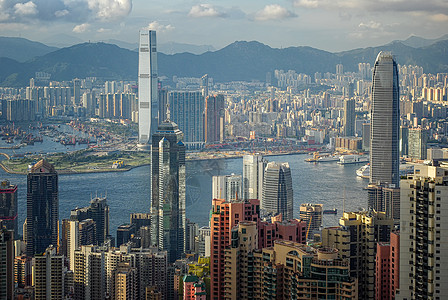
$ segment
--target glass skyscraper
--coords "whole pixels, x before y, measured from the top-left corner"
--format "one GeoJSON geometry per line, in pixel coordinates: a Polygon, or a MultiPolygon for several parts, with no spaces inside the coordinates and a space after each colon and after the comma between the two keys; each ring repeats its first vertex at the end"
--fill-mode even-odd
{"type": "Polygon", "coordinates": [[[372,85],[371,129],[370,162],[370,182],[376,184],[379,182],[393,184],[398,188],[400,179],[399,172],[399,90],[398,71],[397,64],[391,53],[385,52],[380,52],[376,59],[373,72],[372,85]]]}
{"type": "Polygon", "coordinates": [[[176,123],[166,120],[159,125],[157,132],[152,135],[151,178],[151,243],[158,246],[160,250],[167,251],[169,262],[173,262],[180,258],[185,249],[186,223],[185,215],[186,193],[185,160],[185,146],[182,141],[183,137],[183,133],[179,129],[176,123]]]}
{"type": "Polygon", "coordinates": [[[283,220],[289,220],[293,218],[293,193],[291,171],[288,163],[269,162],[266,167],[264,175],[264,180],[263,185],[261,207],[266,213],[271,213],[274,215],[281,213],[283,220]]]}
{"type": "Polygon", "coordinates": [[[139,119],[139,145],[143,146],[149,144],[151,140],[151,136],[155,131],[158,125],[158,113],[159,109],[158,94],[158,78],[157,57],[156,36],[156,32],[144,29],[140,30],[139,53],[138,87],[138,101],[139,105],[138,109],[139,119]]]}

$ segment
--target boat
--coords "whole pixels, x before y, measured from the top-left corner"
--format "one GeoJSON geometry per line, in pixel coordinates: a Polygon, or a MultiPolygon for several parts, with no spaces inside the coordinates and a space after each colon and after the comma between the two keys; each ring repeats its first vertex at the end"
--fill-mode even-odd
{"type": "Polygon", "coordinates": [[[371,165],[367,164],[356,170],[356,174],[358,177],[365,178],[369,178],[370,176],[370,166],[371,165]]]}
{"type": "Polygon", "coordinates": [[[339,157],[330,155],[320,155],[319,152],[314,152],[313,154],[313,158],[305,159],[306,162],[312,162],[316,163],[321,162],[335,162],[339,160],[339,157]]]}
{"type": "Polygon", "coordinates": [[[369,156],[365,155],[343,155],[339,157],[339,161],[336,163],[343,165],[347,164],[351,164],[364,163],[369,162],[369,156]]]}
{"type": "Polygon", "coordinates": [[[336,215],[337,213],[337,208],[333,208],[335,209],[323,210],[323,214],[329,214],[336,215]]]}

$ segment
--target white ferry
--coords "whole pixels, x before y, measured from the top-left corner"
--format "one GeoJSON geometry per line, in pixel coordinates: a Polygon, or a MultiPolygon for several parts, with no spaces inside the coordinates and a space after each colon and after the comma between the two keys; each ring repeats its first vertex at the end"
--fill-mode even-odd
{"type": "Polygon", "coordinates": [[[357,176],[363,178],[369,178],[370,176],[370,166],[371,165],[367,164],[358,169],[356,171],[357,176]]]}
{"type": "Polygon", "coordinates": [[[344,155],[339,157],[339,161],[336,163],[343,165],[347,164],[351,164],[364,163],[369,162],[369,156],[367,155],[344,155]]]}

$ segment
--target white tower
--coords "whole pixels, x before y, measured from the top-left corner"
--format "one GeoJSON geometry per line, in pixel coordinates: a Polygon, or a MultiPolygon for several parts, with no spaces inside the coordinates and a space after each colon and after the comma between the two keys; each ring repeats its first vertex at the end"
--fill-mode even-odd
{"type": "Polygon", "coordinates": [[[158,113],[159,109],[158,96],[158,78],[157,57],[156,36],[156,32],[145,29],[141,29],[140,32],[139,51],[138,90],[139,106],[138,110],[139,118],[139,147],[148,148],[148,145],[151,141],[151,137],[157,128],[158,124],[158,113]]]}

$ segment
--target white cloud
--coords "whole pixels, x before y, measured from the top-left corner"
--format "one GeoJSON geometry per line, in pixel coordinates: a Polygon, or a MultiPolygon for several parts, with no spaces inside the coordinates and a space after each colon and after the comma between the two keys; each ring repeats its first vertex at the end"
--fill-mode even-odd
{"type": "Polygon", "coordinates": [[[59,18],[59,17],[63,17],[69,14],[69,11],[65,9],[63,10],[59,10],[54,13],[55,16],[59,18]]]}
{"type": "Polygon", "coordinates": [[[31,1],[24,3],[18,3],[14,5],[15,13],[18,15],[26,16],[27,15],[36,15],[38,12],[37,7],[35,3],[31,1]]]}
{"type": "Polygon", "coordinates": [[[372,29],[374,30],[383,29],[383,27],[381,23],[373,21],[369,21],[371,22],[365,23],[361,22],[358,26],[359,28],[364,29],[372,29]]]}
{"type": "Polygon", "coordinates": [[[154,21],[150,23],[149,24],[147,27],[148,30],[152,30],[160,32],[164,32],[171,31],[175,29],[175,27],[170,24],[166,25],[161,24],[157,21],[154,21]]]}
{"type": "Polygon", "coordinates": [[[86,23],[82,23],[84,24],[77,25],[74,27],[72,31],[76,33],[82,33],[88,30],[90,26],[90,24],[86,23]]]}
{"type": "Polygon", "coordinates": [[[119,19],[128,16],[132,9],[132,0],[87,0],[88,8],[94,12],[97,18],[103,21],[111,21],[119,19]]]}
{"type": "Polygon", "coordinates": [[[260,11],[255,14],[255,19],[260,21],[275,20],[284,20],[282,19],[297,17],[297,15],[283,7],[277,4],[273,4],[271,5],[267,5],[260,11]]]}
{"type": "Polygon", "coordinates": [[[104,28],[100,28],[96,31],[99,33],[103,33],[112,31],[111,30],[111,29],[104,28]]]}
{"type": "Polygon", "coordinates": [[[294,5],[298,7],[313,8],[317,8],[319,5],[318,0],[295,0],[294,3],[294,5]]]}
{"type": "Polygon", "coordinates": [[[438,13],[440,14],[437,14],[430,16],[430,19],[438,22],[448,22],[448,14],[438,13]]]}
{"type": "Polygon", "coordinates": [[[199,18],[202,17],[224,17],[224,13],[218,11],[218,9],[210,4],[200,4],[192,7],[188,15],[191,17],[199,18]]]}

